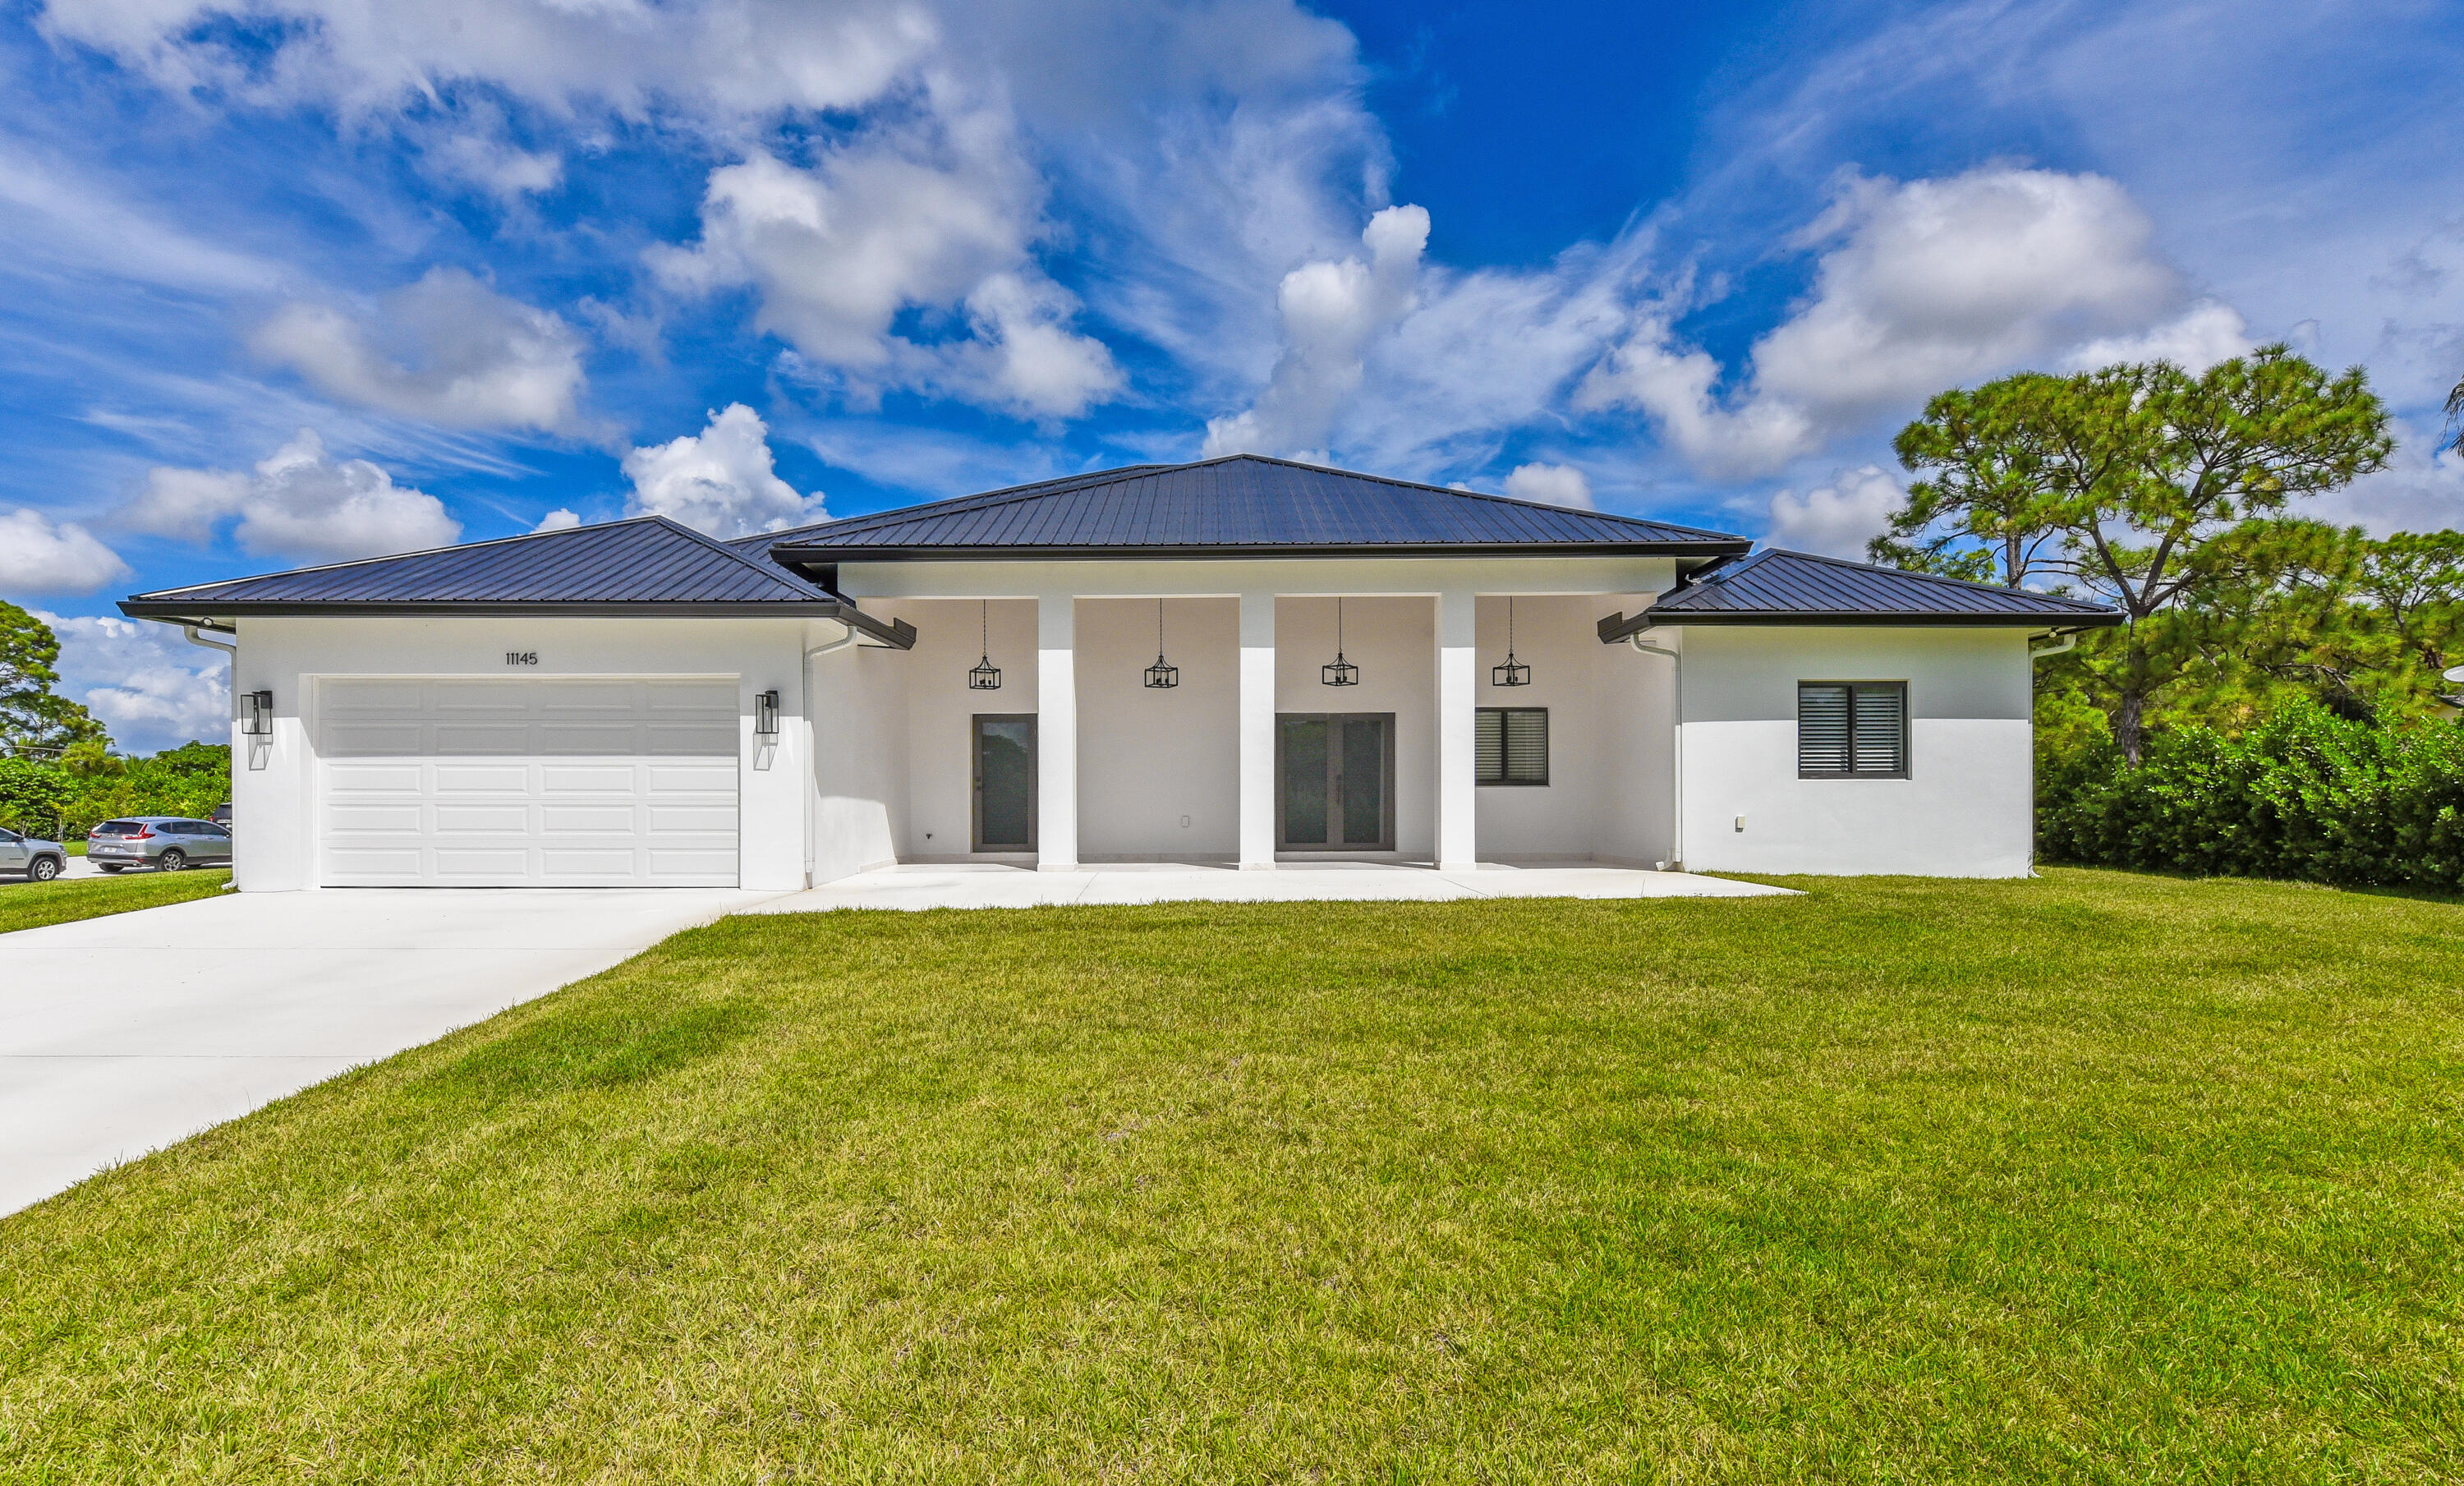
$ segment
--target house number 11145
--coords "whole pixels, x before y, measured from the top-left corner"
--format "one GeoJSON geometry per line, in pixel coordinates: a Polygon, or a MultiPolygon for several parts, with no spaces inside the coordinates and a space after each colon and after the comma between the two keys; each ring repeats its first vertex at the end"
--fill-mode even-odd
{"type": "Polygon", "coordinates": [[[504,657],[507,666],[536,666],[539,663],[537,651],[507,651],[504,657]]]}

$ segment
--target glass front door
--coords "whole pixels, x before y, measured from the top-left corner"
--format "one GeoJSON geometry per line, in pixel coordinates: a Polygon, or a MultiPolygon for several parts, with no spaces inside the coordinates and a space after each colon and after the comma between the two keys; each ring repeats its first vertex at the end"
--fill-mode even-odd
{"type": "Polygon", "coordinates": [[[1393,850],[1394,715],[1298,715],[1278,717],[1279,847],[1293,850],[1393,850]]]}
{"type": "Polygon", "coordinates": [[[1036,763],[1035,717],[1031,715],[976,715],[973,720],[973,850],[977,852],[1023,852],[1035,849],[1036,763]]]}

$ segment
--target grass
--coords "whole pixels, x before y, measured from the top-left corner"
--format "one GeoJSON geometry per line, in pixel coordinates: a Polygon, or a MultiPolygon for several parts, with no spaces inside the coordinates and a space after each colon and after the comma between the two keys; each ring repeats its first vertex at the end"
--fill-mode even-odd
{"type": "Polygon", "coordinates": [[[45,884],[18,878],[0,879],[0,933],[139,910],[219,894],[231,881],[228,868],[189,870],[175,874],[147,871],[107,877],[57,878],[45,884]]]}
{"type": "Polygon", "coordinates": [[[341,1078],[0,1222],[0,1456],[13,1480],[2453,1480],[2463,1469],[2464,908],[2325,890],[2063,871],[2033,883],[1809,882],[1802,899],[1160,907],[731,919],[445,1041],[341,1078]]]}

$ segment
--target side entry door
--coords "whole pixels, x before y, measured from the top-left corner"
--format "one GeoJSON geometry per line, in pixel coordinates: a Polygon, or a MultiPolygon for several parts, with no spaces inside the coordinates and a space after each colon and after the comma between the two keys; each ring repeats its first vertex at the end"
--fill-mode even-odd
{"type": "Polygon", "coordinates": [[[1036,849],[1037,781],[1036,720],[1033,714],[979,714],[972,719],[972,850],[980,853],[1028,853],[1036,849]]]}

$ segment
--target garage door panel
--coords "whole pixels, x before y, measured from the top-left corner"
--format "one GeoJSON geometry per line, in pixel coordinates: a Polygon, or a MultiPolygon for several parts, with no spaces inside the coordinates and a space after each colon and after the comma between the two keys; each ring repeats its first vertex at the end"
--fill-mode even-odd
{"type": "Polygon", "coordinates": [[[329,809],[327,816],[329,829],[336,833],[418,832],[422,826],[423,807],[416,802],[400,805],[357,804],[337,804],[329,809]]]}
{"type": "MultiPolygon", "coordinates": [[[[640,832],[639,811],[633,804],[595,806],[564,804],[545,805],[540,808],[540,832],[545,836],[560,836],[576,832],[615,833],[630,836],[640,832]]],[[[733,814],[728,819],[728,829],[733,829],[733,814]]]]}
{"type": "Polygon", "coordinates": [[[319,696],[324,772],[322,880],[337,885],[731,885],[737,879],[737,685],[733,679],[679,681],[512,679],[322,683],[319,696]]]}
{"type": "Polygon", "coordinates": [[[421,791],[421,765],[406,762],[395,764],[357,764],[330,765],[326,771],[328,794],[366,793],[371,794],[407,793],[415,796],[421,791]]]}
{"type": "Polygon", "coordinates": [[[439,803],[432,808],[432,828],[439,834],[492,832],[526,837],[532,833],[532,807],[525,803],[477,805],[439,803]]]}
{"type": "Polygon", "coordinates": [[[327,758],[397,757],[424,752],[425,729],[416,722],[329,721],[323,752],[327,758]]]}
{"type": "Polygon", "coordinates": [[[504,794],[528,796],[532,789],[530,765],[521,763],[472,764],[440,764],[429,766],[432,778],[427,791],[438,795],[477,794],[504,794]]]}

